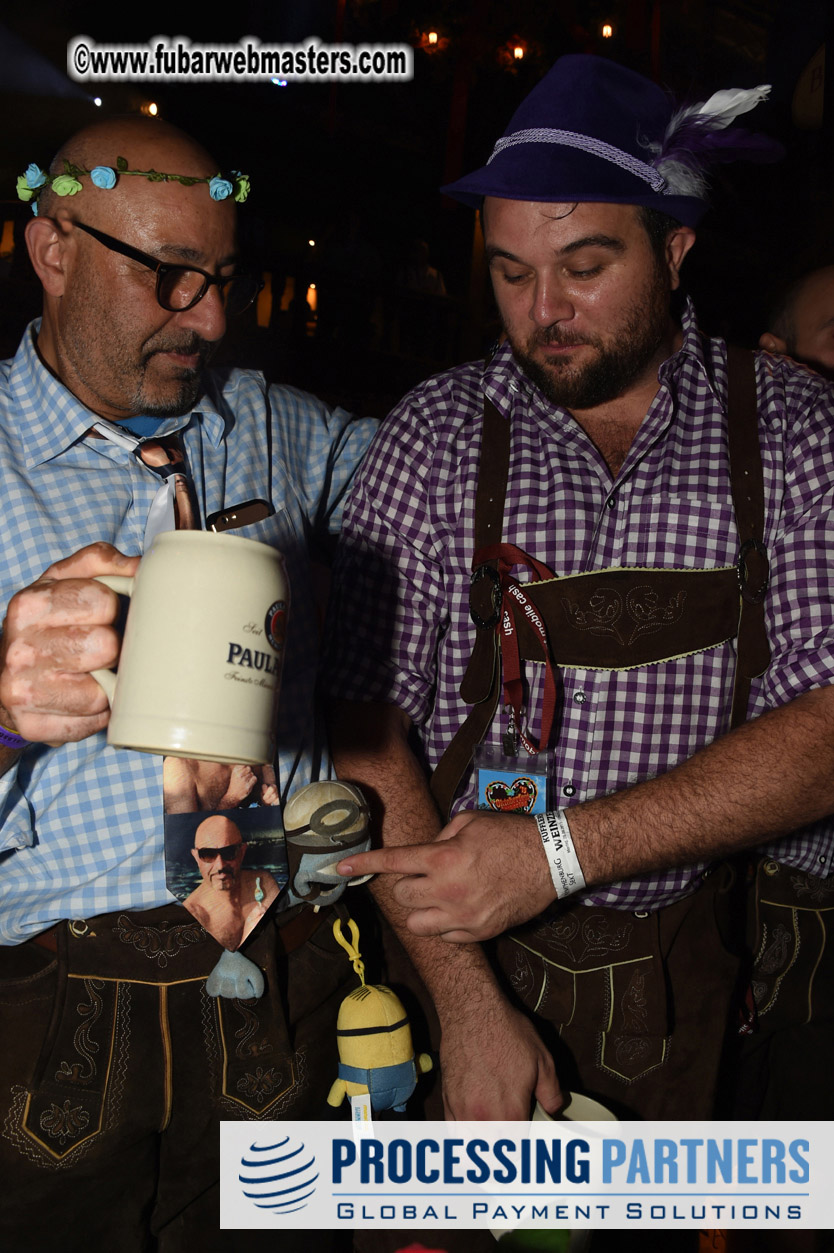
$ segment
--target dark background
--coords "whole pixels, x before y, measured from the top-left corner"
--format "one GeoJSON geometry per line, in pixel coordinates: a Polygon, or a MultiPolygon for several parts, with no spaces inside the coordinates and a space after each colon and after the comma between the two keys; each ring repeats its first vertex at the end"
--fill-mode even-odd
{"type": "Polygon", "coordinates": [[[437,369],[482,352],[495,328],[488,292],[473,254],[473,212],[439,195],[438,186],[483,162],[523,96],[563,52],[596,52],[643,72],[688,101],[703,99],[719,88],[773,83],[772,98],[747,119],[749,125],[782,139],[788,155],[776,165],[727,165],[714,177],[712,207],[684,275],[706,329],[752,345],[763,328],[769,292],[782,277],[808,265],[831,260],[834,189],[834,87],[825,110],[825,44],[834,37],[833,7],[821,0],[707,2],[703,0],[492,0],[240,0],[216,20],[200,8],[151,2],[129,12],[112,3],[48,1],[18,8],[0,29],[0,107],[4,125],[0,156],[0,217],[15,224],[13,249],[7,229],[0,247],[0,357],[14,353],[23,325],[38,312],[39,295],[19,243],[30,209],[14,199],[14,179],[33,161],[43,166],[71,132],[99,117],[157,103],[160,116],[196,135],[228,167],[250,173],[253,192],[240,214],[244,248],[252,265],[269,276],[273,299],[233,327],[222,353],[227,357],[365,412],[382,414],[412,384],[437,369]],[[326,42],[410,43],[415,49],[414,81],[390,83],[184,84],[70,83],[65,74],[67,40],[82,33],[95,41],[140,43],[159,35],[184,36],[195,42],[235,43],[249,34],[268,44],[294,43],[315,35],[326,42]],[[448,299],[409,296],[397,281],[412,239],[423,238],[446,281],[448,299]],[[305,301],[311,282],[317,284],[315,316],[305,301]],[[611,39],[601,37],[604,22],[614,27],[611,39]]]}

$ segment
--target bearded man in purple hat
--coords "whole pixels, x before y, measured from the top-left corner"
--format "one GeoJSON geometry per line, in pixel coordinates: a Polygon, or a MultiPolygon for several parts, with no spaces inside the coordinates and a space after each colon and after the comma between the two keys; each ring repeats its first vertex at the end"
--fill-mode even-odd
{"type": "Polygon", "coordinates": [[[608,60],[564,57],[522,104],[485,166],[444,190],[481,210],[486,252],[505,335],[490,360],[462,366],[422,383],[389,415],[357,479],[343,532],[329,671],[335,706],[333,745],[339,772],[377,795],[384,849],[348,859],[344,874],[379,873],[375,889],[432,995],[440,1021],[444,1104],[450,1118],[529,1118],[533,1098],[555,1113],[572,1087],[595,1095],[625,1116],[666,1119],[713,1117],[719,1082],[731,1076],[725,1033],[735,1038],[749,986],[746,1058],[734,1112],[751,1117],[829,1117],[832,1032],[824,918],[834,903],[830,874],[834,849],[834,576],[830,553],[834,529],[834,397],[827,383],[779,357],[739,352],[699,334],[692,305],[680,295],[680,271],[705,205],[707,162],[763,152],[766,143],[730,124],[767,96],[767,89],[723,92],[678,111],[659,87],[608,60]],[[802,1037],[803,1083],[795,1074],[800,1026],[802,1037]]]}

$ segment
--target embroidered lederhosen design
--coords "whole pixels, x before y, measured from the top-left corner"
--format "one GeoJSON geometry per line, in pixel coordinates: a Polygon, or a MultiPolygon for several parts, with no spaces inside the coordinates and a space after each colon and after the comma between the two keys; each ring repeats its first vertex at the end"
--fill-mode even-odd
{"type": "MultiPolygon", "coordinates": [[[[306,1114],[311,1095],[309,1040],[297,1041],[285,1016],[280,989],[281,944],[265,932],[246,948],[265,973],[272,994],[250,999],[211,997],[204,983],[216,960],[217,945],[196,921],[181,922],[181,907],[174,905],[132,915],[129,911],[96,917],[93,930],[66,923],[59,928],[55,959],[40,978],[54,1006],[43,1040],[30,1040],[38,1055],[27,1083],[14,1085],[0,1134],[39,1168],[62,1171],[86,1156],[116,1150],[123,1136],[135,1130],[132,1111],[144,1092],[149,1119],[162,1131],[168,1119],[165,1094],[172,1090],[174,1074],[187,1065],[203,1106],[231,1120],[260,1120],[285,1116],[296,1106],[306,1114]],[[190,1036],[188,1058],[177,1048],[183,1018],[201,1023],[201,1032],[190,1036]]],[[[307,978],[323,1001],[342,976],[340,968],[309,941],[304,947],[299,982],[307,978]]],[[[313,1078],[319,1085],[337,1062],[334,1042],[315,1071],[313,1078]]]]}
{"type": "Polygon", "coordinates": [[[827,936],[834,921],[834,879],[821,877],[766,858],[756,866],[755,907],[749,922],[753,967],[751,984],[758,1022],[761,1028],[788,1026],[811,1022],[832,1021],[831,999],[821,967],[827,936]]]}
{"type": "MultiPolygon", "coordinates": [[[[758,430],[753,354],[730,348],[728,422],[731,488],[739,536],[737,565],[706,570],[621,567],[561,577],[510,544],[502,543],[503,513],[509,464],[510,425],[486,398],[475,516],[475,549],[469,607],[477,638],[459,693],[473,708],[442,757],[430,784],[444,817],[477,746],[492,723],[502,688],[502,655],[499,640],[504,614],[511,613],[520,659],[543,661],[543,633],[546,637],[545,665],[617,670],[664,662],[737,639],[737,660],[730,727],[745,721],[751,679],[765,671],[771,658],[763,618],[768,569],[763,539],[764,497],[758,430]],[[531,613],[514,611],[513,588],[519,589],[541,621],[531,624],[531,613]],[[535,573],[531,581],[515,585],[509,571],[520,563],[535,573]]],[[[577,1011],[572,999],[580,977],[593,974],[607,994],[593,996],[599,1007],[596,1066],[628,1085],[665,1063],[672,1008],[667,1004],[659,928],[654,918],[589,909],[534,920],[496,942],[507,974],[523,1003],[567,1031],[577,1011]]]]}

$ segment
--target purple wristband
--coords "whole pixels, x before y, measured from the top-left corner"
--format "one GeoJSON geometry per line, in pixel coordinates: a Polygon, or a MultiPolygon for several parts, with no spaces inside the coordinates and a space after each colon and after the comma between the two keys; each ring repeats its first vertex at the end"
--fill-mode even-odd
{"type": "Polygon", "coordinates": [[[32,742],[27,740],[6,728],[0,724],[0,746],[15,749],[22,749],[28,747],[32,742]]]}

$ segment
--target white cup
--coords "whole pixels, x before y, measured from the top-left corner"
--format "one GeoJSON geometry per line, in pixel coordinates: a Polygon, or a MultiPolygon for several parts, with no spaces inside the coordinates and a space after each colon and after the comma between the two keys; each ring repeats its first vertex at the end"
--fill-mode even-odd
{"type": "Polygon", "coordinates": [[[117,671],[93,671],[111,703],[108,744],[154,753],[230,763],[267,764],[274,760],[274,730],[290,592],[280,552],[264,544],[228,534],[196,531],[173,531],[157,534],[133,578],[102,576],[98,580],[131,599],[117,671]]]}
{"type": "MultiPolygon", "coordinates": [[[[565,1104],[556,1117],[560,1119],[585,1122],[600,1121],[618,1121],[615,1115],[598,1101],[579,1093],[565,1092],[566,1100],[565,1104]]],[[[532,1121],[553,1121],[554,1117],[547,1113],[537,1100],[532,1115],[532,1121]]]]}

